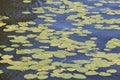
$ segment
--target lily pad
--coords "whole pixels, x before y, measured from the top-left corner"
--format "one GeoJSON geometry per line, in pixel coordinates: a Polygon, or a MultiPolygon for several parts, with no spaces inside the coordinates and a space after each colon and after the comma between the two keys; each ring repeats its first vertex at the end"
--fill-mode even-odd
{"type": "Polygon", "coordinates": [[[39,75],[37,78],[41,80],[46,79],[49,77],[46,75],[39,75]]]}
{"type": "Polygon", "coordinates": [[[99,73],[95,71],[89,71],[84,74],[91,76],[89,75],[97,75],[99,73]]]}
{"type": "Polygon", "coordinates": [[[73,78],[78,79],[86,79],[87,77],[85,75],[81,74],[73,74],[73,78]]]}
{"type": "Polygon", "coordinates": [[[118,71],[114,69],[110,69],[106,71],[109,73],[116,73],[118,71]]]}
{"type": "Polygon", "coordinates": [[[13,51],[14,49],[15,48],[8,47],[3,49],[5,51],[13,51]]]}
{"type": "Polygon", "coordinates": [[[37,75],[33,74],[28,74],[24,75],[24,78],[27,79],[32,79],[37,78],[37,75]]]}
{"type": "Polygon", "coordinates": [[[109,73],[104,72],[100,72],[99,75],[102,76],[111,76],[111,74],[109,73]]]}

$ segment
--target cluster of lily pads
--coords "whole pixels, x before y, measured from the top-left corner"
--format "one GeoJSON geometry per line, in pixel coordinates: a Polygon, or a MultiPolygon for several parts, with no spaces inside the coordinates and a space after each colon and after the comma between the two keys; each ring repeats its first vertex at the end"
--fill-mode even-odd
{"type": "MultiPolygon", "coordinates": [[[[110,67],[114,65],[120,66],[120,54],[118,53],[111,53],[112,49],[119,47],[120,40],[116,38],[107,41],[107,42],[104,49],[102,51],[100,47],[98,47],[96,42],[98,38],[93,36],[93,37],[88,38],[88,40],[81,41],[75,40],[70,37],[72,35],[78,35],[79,37],[80,38],[87,37],[90,35],[92,35],[92,31],[88,30],[90,26],[88,25],[93,25],[94,30],[114,30],[112,29],[119,30],[119,26],[120,22],[119,18],[117,19],[111,18],[113,19],[107,19],[102,15],[103,13],[107,15],[119,15],[117,10],[112,10],[108,11],[108,9],[103,9],[99,11],[88,11],[97,7],[103,7],[107,2],[110,3],[110,0],[109,2],[105,0],[99,1],[92,6],[86,4],[81,1],[77,1],[73,2],[70,0],[46,0],[45,5],[47,5],[48,6],[36,7],[31,10],[33,11],[25,11],[21,12],[22,14],[27,15],[33,13],[37,15],[37,19],[42,20],[45,22],[43,23],[39,23],[39,24],[35,21],[18,22],[17,24],[8,24],[3,22],[2,20],[4,19],[8,19],[7,17],[1,16],[0,17],[0,27],[1,27],[5,26],[3,30],[6,33],[8,33],[8,37],[11,44],[12,45],[0,45],[0,49],[4,50],[0,54],[1,58],[0,63],[3,64],[9,64],[6,68],[6,69],[11,70],[17,70],[23,72],[29,71],[29,70],[37,72],[35,73],[29,73],[24,75],[24,78],[29,80],[30,79],[38,79],[42,80],[54,77],[54,78],[73,79],[87,79],[88,76],[93,76],[98,75],[103,77],[106,76],[111,76],[116,73],[117,73],[117,70],[113,68],[110,67]],[[59,30],[53,29],[54,25],[57,28],[54,24],[58,22],[63,22],[58,20],[59,16],[63,16],[67,15],[64,20],[66,24],[68,21],[72,27],[73,28],[67,28],[64,26],[60,26],[63,28],[59,30]],[[69,58],[78,56],[81,58],[80,54],[85,56],[89,58],[87,59],[81,59],[73,58],[73,60],[67,61],[69,58]],[[101,68],[110,68],[105,71],[99,71],[99,69],[103,69],[101,68]],[[18,60],[14,60],[17,54],[18,55],[20,56],[18,60]],[[105,28],[103,24],[109,25],[105,28]],[[57,48],[56,50],[52,50],[51,48],[57,48]],[[86,30],[85,26],[89,27],[86,30]],[[13,54],[8,54],[10,53],[15,53],[13,54]],[[60,59],[60,61],[58,60],[56,59],[60,59]]],[[[28,4],[32,2],[32,0],[23,0],[23,3],[28,4]]],[[[6,73],[4,71],[0,70],[0,74],[6,73]]],[[[87,1],[92,2],[92,0],[87,1]]]]}

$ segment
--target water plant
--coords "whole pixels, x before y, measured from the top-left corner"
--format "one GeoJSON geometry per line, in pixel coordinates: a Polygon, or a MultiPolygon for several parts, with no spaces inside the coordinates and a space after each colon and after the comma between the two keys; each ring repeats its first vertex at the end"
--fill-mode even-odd
{"type": "MultiPolygon", "coordinates": [[[[4,27],[3,31],[7,36],[9,44],[5,45],[4,44],[0,44],[0,58],[1,56],[0,64],[8,64],[5,68],[6,70],[10,70],[24,72],[28,71],[28,73],[23,76],[25,79],[30,80],[30,79],[34,80],[38,79],[43,80],[51,78],[60,79],[88,79],[90,75],[91,76],[93,77],[96,76],[100,76],[104,78],[104,76],[112,76],[112,74],[116,74],[118,70],[110,67],[113,66],[120,66],[120,54],[115,52],[114,51],[113,49],[119,48],[120,44],[119,45],[120,41],[119,38],[113,38],[115,37],[108,35],[109,39],[106,39],[100,32],[105,33],[103,32],[115,29],[113,30],[118,31],[120,30],[119,26],[120,22],[119,18],[115,19],[113,18],[115,15],[119,15],[119,10],[103,9],[103,6],[108,4],[105,3],[111,3],[111,1],[102,0],[90,5],[81,1],[61,0],[46,0],[43,6],[42,7],[38,6],[32,8],[32,9],[21,11],[21,14],[25,16],[33,14],[35,15],[35,19],[34,20],[26,21],[19,21],[15,23],[9,24],[5,23],[3,19],[8,19],[8,17],[2,16],[0,16],[0,27],[4,27]],[[107,19],[104,15],[114,16],[110,19],[107,19]],[[103,68],[107,68],[107,70],[103,71],[98,71],[101,69],[105,69],[103,68]],[[100,37],[95,34],[99,33],[100,37]],[[104,42],[101,40],[105,40],[105,43],[101,43],[104,42]],[[100,46],[101,45],[105,46],[104,48],[100,46]],[[34,73],[29,72],[29,71],[33,71],[34,73]]],[[[23,0],[22,2],[27,5],[32,4],[32,0],[23,0]]],[[[6,72],[0,69],[0,74],[2,74],[6,72]]],[[[92,0],[87,0],[88,2],[92,2],[92,0]]]]}

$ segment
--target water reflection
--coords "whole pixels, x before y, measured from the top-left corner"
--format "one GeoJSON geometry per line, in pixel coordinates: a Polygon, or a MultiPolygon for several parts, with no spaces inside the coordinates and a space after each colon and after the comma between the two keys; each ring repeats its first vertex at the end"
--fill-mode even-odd
{"type": "MultiPolygon", "coordinates": [[[[31,0],[32,2],[28,4],[27,2],[26,4],[22,2],[24,0],[0,0],[0,16],[5,16],[10,18],[8,19],[2,20],[8,24],[14,24],[18,22],[25,21],[23,22],[33,20],[37,18],[37,15],[33,13],[29,14],[29,15],[22,14],[22,12],[28,10],[26,11],[31,11],[32,12],[32,8],[40,6],[46,1],[44,0],[31,0]]],[[[4,27],[3,27],[1,28],[0,29],[0,44],[6,43],[7,42],[8,44],[8,40],[6,35],[4,31],[3,30],[4,27]]]]}
{"type": "MultiPolygon", "coordinates": [[[[22,1],[24,0],[0,0],[0,16],[5,16],[10,18],[6,20],[7,19],[4,20],[2,20],[8,24],[12,24],[20,21],[25,21],[34,20],[36,17],[36,15],[32,13],[28,15],[25,15],[21,13],[26,10],[27,10],[31,11],[33,7],[40,6],[38,1],[36,0],[32,0],[32,2],[28,4],[24,4],[22,1]]],[[[8,40],[6,34],[4,33],[2,28],[0,28],[0,44],[3,44],[7,42],[8,44],[8,40]]]]}
{"type": "MultiPolygon", "coordinates": [[[[37,18],[37,15],[33,13],[29,14],[29,15],[22,14],[22,12],[28,10],[26,11],[30,11],[32,12],[32,8],[35,7],[41,6],[41,4],[43,4],[45,0],[31,0],[32,2],[28,4],[26,4],[22,2],[24,0],[0,0],[0,16],[5,16],[10,18],[6,20],[2,20],[8,24],[14,24],[18,22],[24,21],[24,22],[26,21],[33,20],[37,18]]],[[[22,73],[18,71],[13,71],[7,70],[4,68],[8,65],[6,64],[0,64],[0,70],[1,68],[4,72],[4,74],[0,75],[0,80],[16,80],[16,76],[17,77],[22,73]]],[[[2,44],[6,45],[10,45],[11,43],[9,41],[9,37],[8,39],[7,34],[8,34],[10,33],[5,33],[3,30],[4,26],[3,28],[0,28],[0,45],[2,44]]],[[[4,52],[1,50],[0,48],[0,52],[4,52]]]]}
{"type": "Polygon", "coordinates": [[[40,0],[32,0],[32,2],[28,4],[26,3],[25,5],[22,1],[24,0],[0,0],[0,14],[1,16],[5,16],[9,17],[9,21],[8,19],[7,22],[12,22],[21,21],[25,21],[32,20],[36,18],[36,15],[32,13],[28,15],[26,15],[22,14],[23,11],[27,11],[26,10],[31,12],[33,7],[40,6],[40,3],[43,3],[38,1],[40,0]]]}

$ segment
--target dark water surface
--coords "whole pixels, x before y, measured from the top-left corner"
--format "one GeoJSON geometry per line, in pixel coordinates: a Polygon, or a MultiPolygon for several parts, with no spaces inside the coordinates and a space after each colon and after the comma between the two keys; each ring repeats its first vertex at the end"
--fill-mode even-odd
{"type": "MultiPolygon", "coordinates": [[[[38,23],[33,26],[37,26],[35,25],[40,24],[45,23],[43,19],[38,18],[37,16],[40,15],[42,16],[42,14],[36,14],[32,13],[32,8],[37,7],[51,6],[44,3],[47,1],[43,0],[31,0],[33,1],[29,4],[26,4],[21,1],[23,0],[0,0],[0,16],[6,16],[10,18],[6,20],[6,19],[3,20],[7,25],[16,24],[19,22],[34,21],[38,23]],[[31,11],[31,14],[25,15],[20,12],[26,11],[24,10],[28,10],[31,11]]],[[[80,36],[77,34],[72,34],[68,37],[71,39],[77,41],[81,41],[83,42],[90,39],[92,37],[96,37],[98,38],[95,42],[100,50],[100,51],[104,51],[105,45],[109,39],[115,38],[120,39],[120,31],[118,30],[104,30],[96,29],[94,25],[95,24],[86,24],[88,25],[84,25],[83,29],[93,32],[87,36],[80,36]]],[[[23,78],[23,76],[28,73],[35,73],[35,71],[31,71],[31,70],[20,72],[22,71],[8,70],[4,67],[6,67],[9,65],[7,64],[0,64],[0,69],[4,71],[4,73],[0,75],[0,80],[28,80],[23,78]]],[[[71,14],[77,14],[73,12],[70,13],[61,14],[57,14],[57,16],[53,17],[58,22],[51,24],[53,25],[48,28],[56,30],[62,30],[65,28],[70,29],[74,27],[72,24],[73,21],[66,21],[66,17],[71,14]]],[[[120,15],[110,15],[104,14],[104,9],[108,8],[111,9],[116,10],[120,10],[120,7],[117,6],[120,5],[120,3],[113,3],[115,4],[108,3],[104,3],[104,6],[92,8],[85,8],[90,12],[100,12],[102,17],[106,19],[119,19],[120,17],[120,15]]],[[[0,30],[0,45],[4,45],[9,46],[13,44],[14,43],[10,42],[10,38],[7,36],[11,34],[21,35],[26,36],[24,35],[29,34],[32,32],[21,33],[23,34],[17,34],[13,31],[14,32],[6,32],[2,30],[6,27],[1,27],[0,30]]],[[[116,69],[117,71],[118,72],[109,77],[93,76],[88,76],[86,80],[120,80],[120,66],[114,65],[107,68],[107,69],[112,68],[116,69]]],[[[21,46],[17,48],[19,49],[23,49],[27,48],[31,49],[39,47],[41,45],[45,46],[50,46],[50,44],[48,43],[40,43],[31,39],[30,38],[30,42],[35,46],[27,47],[23,47],[21,46]]],[[[84,54],[79,54],[76,56],[72,57],[68,57],[65,59],[62,60],[68,62],[75,59],[81,60],[84,59],[88,60],[92,57],[85,56],[84,54]]],[[[88,0],[90,1],[84,0],[67,0],[69,1],[78,2],[82,2],[87,5],[92,6],[95,4],[93,3],[98,3],[101,1],[99,0],[88,0]]],[[[20,57],[24,55],[18,55],[13,51],[8,53],[4,51],[0,47],[0,53],[5,54],[11,54],[15,56],[13,59],[14,60],[20,60],[20,57]]],[[[57,47],[51,47],[48,49],[45,50],[47,51],[55,51],[59,49],[61,49],[57,47]]],[[[118,47],[109,52],[118,53],[120,52],[120,48],[118,47]]],[[[58,78],[53,78],[49,77],[49,78],[45,80],[64,80],[66,79],[58,78]]],[[[52,59],[55,61],[61,61],[61,59],[55,58],[52,59]]],[[[99,69],[99,71],[105,71],[106,69],[106,68],[101,68],[103,69],[99,69]]],[[[67,79],[70,80],[78,80],[73,78],[71,79],[67,79]]],[[[28,27],[32,27],[30,24],[28,27]]],[[[33,34],[37,34],[38,36],[38,32],[33,34]]],[[[37,79],[31,79],[34,80],[39,80],[37,79]]],[[[45,14],[50,12],[45,11],[47,12],[45,14]]],[[[28,56],[32,56],[30,55],[25,55],[28,56]]],[[[105,23],[104,25],[106,25],[105,23]]],[[[21,43],[20,45],[22,45],[21,43]]],[[[63,50],[62,48],[61,50],[63,50]]],[[[107,52],[106,50],[105,52],[107,52]]],[[[77,79],[79,80],[81,79],[77,79]]],[[[81,80],[83,80],[82,78],[81,80]]],[[[77,51],[76,52],[77,54],[77,51]]]]}

